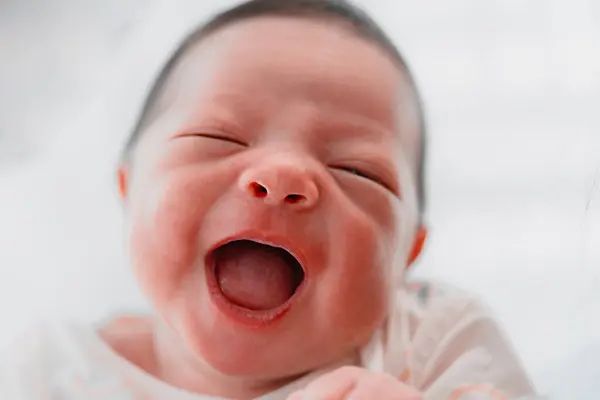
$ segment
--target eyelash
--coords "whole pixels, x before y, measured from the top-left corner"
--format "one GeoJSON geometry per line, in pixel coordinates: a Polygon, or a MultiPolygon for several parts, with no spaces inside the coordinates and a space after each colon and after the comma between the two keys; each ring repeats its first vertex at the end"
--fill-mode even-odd
{"type": "Polygon", "coordinates": [[[333,166],[333,168],[352,174],[361,178],[369,180],[389,190],[392,189],[385,183],[384,183],[382,179],[371,173],[366,172],[360,169],[353,167],[337,166],[333,166]]]}
{"type": "Polygon", "coordinates": [[[237,139],[230,137],[222,135],[215,134],[199,133],[191,133],[189,134],[184,134],[179,136],[182,137],[201,137],[228,142],[242,146],[246,147],[248,143],[245,143],[237,139]]]}

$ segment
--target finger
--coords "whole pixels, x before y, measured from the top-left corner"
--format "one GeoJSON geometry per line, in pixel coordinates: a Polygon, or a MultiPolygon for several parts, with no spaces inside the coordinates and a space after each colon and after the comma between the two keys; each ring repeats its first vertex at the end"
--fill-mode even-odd
{"type": "Polygon", "coordinates": [[[380,374],[372,374],[359,380],[352,391],[347,394],[346,400],[368,400],[375,399],[398,400],[422,400],[422,397],[418,391],[400,382],[392,376],[380,374]]]}
{"type": "Polygon", "coordinates": [[[356,383],[365,372],[357,367],[342,367],[342,368],[322,376],[311,383],[305,389],[303,395],[302,400],[343,400],[355,387],[356,383]]]}

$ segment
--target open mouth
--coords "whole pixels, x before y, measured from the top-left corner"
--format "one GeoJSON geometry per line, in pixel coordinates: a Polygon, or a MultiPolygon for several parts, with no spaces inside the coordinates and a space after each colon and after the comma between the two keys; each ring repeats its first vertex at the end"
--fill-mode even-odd
{"type": "Polygon", "coordinates": [[[286,249],[265,244],[250,240],[237,240],[225,244],[215,249],[211,256],[215,281],[223,297],[233,304],[244,309],[255,311],[265,311],[278,309],[285,305],[294,295],[305,279],[305,272],[299,261],[286,249]]]}

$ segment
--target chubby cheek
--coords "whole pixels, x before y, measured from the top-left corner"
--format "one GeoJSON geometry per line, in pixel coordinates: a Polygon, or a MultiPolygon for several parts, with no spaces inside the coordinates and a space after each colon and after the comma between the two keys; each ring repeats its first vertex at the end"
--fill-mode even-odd
{"type": "Polygon", "coordinates": [[[181,287],[182,280],[195,271],[197,266],[197,238],[204,215],[219,196],[220,190],[216,185],[205,185],[206,179],[202,179],[202,172],[191,169],[164,174],[146,181],[150,182],[144,189],[133,192],[129,215],[130,237],[130,251],[135,272],[146,294],[150,296],[152,301],[168,298],[181,287]]]}
{"type": "Polygon", "coordinates": [[[388,313],[390,294],[394,286],[394,270],[403,266],[395,264],[397,257],[400,228],[397,201],[386,194],[375,194],[359,202],[339,208],[341,213],[336,224],[332,224],[336,232],[331,232],[333,256],[331,262],[332,268],[325,278],[327,292],[325,304],[330,318],[336,319],[347,341],[366,340],[381,323],[388,313]]]}
{"type": "Polygon", "coordinates": [[[370,338],[372,334],[383,322],[388,313],[389,303],[389,289],[385,281],[385,275],[377,271],[370,274],[349,274],[341,279],[339,283],[340,288],[345,288],[344,292],[339,292],[337,296],[332,296],[332,300],[329,304],[329,317],[334,321],[339,337],[335,339],[341,343],[346,343],[355,347],[362,344],[370,338]]]}

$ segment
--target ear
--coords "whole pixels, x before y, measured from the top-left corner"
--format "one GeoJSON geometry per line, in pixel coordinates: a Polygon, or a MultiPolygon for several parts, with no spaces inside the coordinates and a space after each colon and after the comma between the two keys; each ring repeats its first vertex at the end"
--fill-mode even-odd
{"type": "Polygon", "coordinates": [[[406,269],[409,269],[419,256],[423,249],[427,238],[428,232],[427,228],[423,225],[420,225],[414,237],[413,245],[409,254],[408,261],[407,259],[406,269]]]}
{"type": "Polygon", "coordinates": [[[117,177],[118,188],[120,196],[122,201],[126,201],[128,195],[129,181],[129,167],[126,165],[121,165],[118,170],[117,177]]]}

